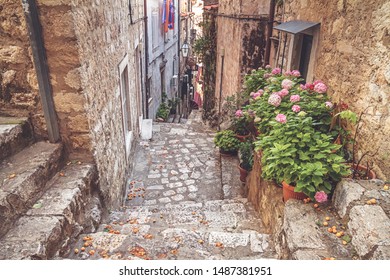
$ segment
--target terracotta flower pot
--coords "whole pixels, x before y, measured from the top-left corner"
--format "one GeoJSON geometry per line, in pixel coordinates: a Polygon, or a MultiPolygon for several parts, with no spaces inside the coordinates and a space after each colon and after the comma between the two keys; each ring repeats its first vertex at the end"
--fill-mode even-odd
{"type": "Polygon", "coordinates": [[[250,133],[246,134],[248,135],[242,135],[236,134],[236,138],[241,142],[246,142],[246,140],[250,137],[250,133]]]}
{"type": "Polygon", "coordinates": [[[241,163],[238,167],[238,168],[240,172],[240,181],[244,183],[246,182],[246,178],[248,174],[248,171],[242,168],[241,165],[241,163]]]}
{"type": "Polygon", "coordinates": [[[284,202],[287,202],[287,200],[292,199],[303,200],[307,198],[309,198],[302,192],[296,192],[294,191],[294,187],[290,185],[283,181],[282,183],[283,189],[283,198],[284,202]]]}
{"type": "MultiPolygon", "coordinates": [[[[362,173],[366,174],[367,172],[367,167],[360,165],[352,164],[348,164],[350,167],[353,174],[354,169],[358,168],[357,169],[358,171],[362,171],[362,173]]],[[[367,179],[369,180],[376,179],[376,175],[374,171],[370,169],[368,173],[368,178],[359,178],[362,179],[367,179]]]]}

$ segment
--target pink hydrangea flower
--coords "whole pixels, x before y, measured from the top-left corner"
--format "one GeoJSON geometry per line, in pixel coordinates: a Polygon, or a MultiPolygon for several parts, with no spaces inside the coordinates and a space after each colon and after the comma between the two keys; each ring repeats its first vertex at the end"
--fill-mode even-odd
{"type": "Polygon", "coordinates": [[[319,191],[321,192],[316,192],[315,196],[314,197],[317,202],[321,203],[326,202],[328,198],[327,194],[323,191],[319,191]]]}
{"type": "Polygon", "coordinates": [[[293,95],[290,97],[290,101],[294,103],[297,102],[301,101],[300,100],[300,96],[298,95],[293,95]]]}
{"type": "Polygon", "coordinates": [[[276,93],[272,93],[274,94],[271,94],[268,100],[268,102],[269,104],[274,106],[277,107],[281,104],[282,98],[276,93]]]}
{"type": "Polygon", "coordinates": [[[271,65],[267,65],[266,64],[265,69],[271,69],[271,65]]]}
{"type": "Polygon", "coordinates": [[[299,105],[293,105],[292,107],[292,111],[297,113],[300,112],[301,108],[299,105]]]}
{"type": "Polygon", "coordinates": [[[287,89],[288,90],[292,88],[293,87],[293,83],[292,81],[288,79],[284,79],[282,82],[282,84],[281,84],[283,89],[287,89]]]}
{"type": "Polygon", "coordinates": [[[284,75],[287,76],[291,76],[292,74],[292,72],[291,71],[288,71],[284,72],[284,75]]]}
{"type": "Polygon", "coordinates": [[[286,89],[282,89],[282,90],[276,93],[282,98],[288,95],[289,93],[290,92],[286,89]]]}
{"type": "Polygon", "coordinates": [[[238,117],[243,117],[244,115],[242,110],[238,110],[235,112],[235,116],[238,117]]]}
{"type": "Polygon", "coordinates": [[[274,68],[271,73],[274,75],[277,75],[281,73],[281,69],[279,68],[274,68]]]}
{"type": "Polygon", "coordinates": [[[321,94],[324,93],[326,93],[327,89],[327,86],[323,83],[319,82],[321,83],[317,83],[314,87],[314,91],[321,94]]]}
{"type": "Polygon", "coordinates": [[[287,119],[285,115],[283,114],[278,114],[275,119],[280,123],[286,123],[287,121],[287,119]]]}
{"type": "Polygon", "coordinates": [[[313,82],[313,84],[314,86],[320,83],[324,83],[320,80],[317,80],[313,82]]]}
{"type": "Polygon", "coordinates": [[[307,84],[303,85],[301,84],[300,86],[301,90],[313,90],[314,88],[314,84],[305,83],[307,84]]]}
{"type": "Polygon", "coordinates": [[[301,74],[299,70],[293,70],[291,73],[292,76],[299,77],[301,76],[301,74]]]}
{"type": "Polygon", "coordinates": [[[263,75],[264,79],[267,79],[272,76],[270,73],[266,73],[263,75]]]}
{"type": "Polygon", "coordinates": [[[328,109],[332,109],[333,107],[333,106],[332,102],[328,101],[327,102],[326,100],[325,105],[328,109]]]}

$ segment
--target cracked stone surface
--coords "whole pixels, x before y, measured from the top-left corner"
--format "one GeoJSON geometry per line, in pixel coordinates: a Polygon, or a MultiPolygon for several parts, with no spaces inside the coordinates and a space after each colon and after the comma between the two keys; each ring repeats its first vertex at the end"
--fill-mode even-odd
{"type": "Polygon", "coordinates": [[[69,258],[74,259],[225,259],[255,259],[276,257],[270,236],[264,233],[262,222],[247,200],[242,197],[242,186],[236,166],[237,158],[222,158],[213,142],[214,131],[209,130],[201,122],[200,112],[194,112],[186,124],[155,123],[153,127],[153,139],[148,142],[143,141],[137,146],[132,173],[127,183],[126,201],[123,209],[112,212],[96,233],[85,235],[73,246],[79,250],[85,243],[82,239],[91,239],[91,243],[85,252],[96,249],[95,254],[71,253],[69,258]],[[229,185],[229,193],[224,189],[224,185],[229,185]]]}

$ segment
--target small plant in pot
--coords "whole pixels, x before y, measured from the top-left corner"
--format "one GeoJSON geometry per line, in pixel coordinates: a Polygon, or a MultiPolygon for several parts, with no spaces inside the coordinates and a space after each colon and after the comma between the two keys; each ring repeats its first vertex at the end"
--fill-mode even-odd
{"type": "Polygon", "coordinates": [[[239,167],[240,173],[240,178],[241,182],[246,182],[246,178],[248,174],[248,172],[252,170],[253,162],[253,151],[254,147],[252,142],[248,141],[249,142],[242,142],[239,149],[240,163],[239,167]]]}
{"type": "Polygon", "coordinates": [[[241,142],[245,142],[249,137],[250,139],[250,129],[252,120],[251,119],[248,115],[248,113],[243,111],[240,109],[235,112],[235,116],[232,120],[232,124],[230,128],[235,132],[236,136],[241,142]]]}
{"type": "Polygon", "coordinates": [[[241,142],[237,139],[234,131],[230,130],[223,130],[221,131],[216,133],[215,137],[214,138],[214,142],[217,147],[219,147],[221,153],[224,154],[236,154],[240,146],[241,142]]]}

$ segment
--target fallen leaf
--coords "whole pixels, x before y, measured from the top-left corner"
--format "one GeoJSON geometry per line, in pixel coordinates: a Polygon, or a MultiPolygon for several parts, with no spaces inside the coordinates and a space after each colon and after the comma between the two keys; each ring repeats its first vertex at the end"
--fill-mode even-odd
{"type": "Polygon", "coordinates": [[[142,257],[146,256],[146,252],[145,249],[139,246],[137,246],[135,247],[130,250],[130,254],[134,255],[132,256],[142,257]]]}
{"type": "Polygon", "coordinates": [[[152,239],[153,237],[154,236],[150,234],[146,234],[142,237],[144,237],[144,239],[152,239]]]}
{"type": "Polygon", "coordinates": [[[199,239],[198,242],[200,244],[204,244],[204,240],[199,239]]]}
{"type": "Polygon", "coordinates": [[[171,249],[171,254],[176,255],[178,254],[178,250],[176,249],[172,250],[171,249]]]}
{"type": "Polygon", "coordinates": [[[219,242],[218,242],[214,245],[219,248],[223,248],[223,243],[219,242]]]}
{"type": "Polygon", "coordinates": [[[64,177],[65,175],[65,174],[61,172],[60,171],[59,176],[64,177]]]}
{"type": "Polygon", "coordinates": [[[137,227],[133,228],[132,229],[133,234],[137,234],[139,232],[139,228],[135,228],[137,227]]]}
{"type": "Polygon", "coordinates": [[[35,209],[39,209],[43,207],[41,206],[43,206],[41,202],[37,202],[39,203],[34,204],[32,208],[35,209]]]}
{"type": "Polygon", "coordinates": [[[14,173],[9,175],[9,179],[12,179],[16,177],[16,174],[14,173]]]}
{"type": "Polygon", "coordinates": [[[89,253],[89,255],[93,256],[95,254],[95,250],[90,250],[89,253]]]}
{"type": "Polygon", "coordinates": [[[167,258],[167,254],[163,253],[161,253],[157,255],[157,258],[160,259],[166,259],[167,258]]]}

